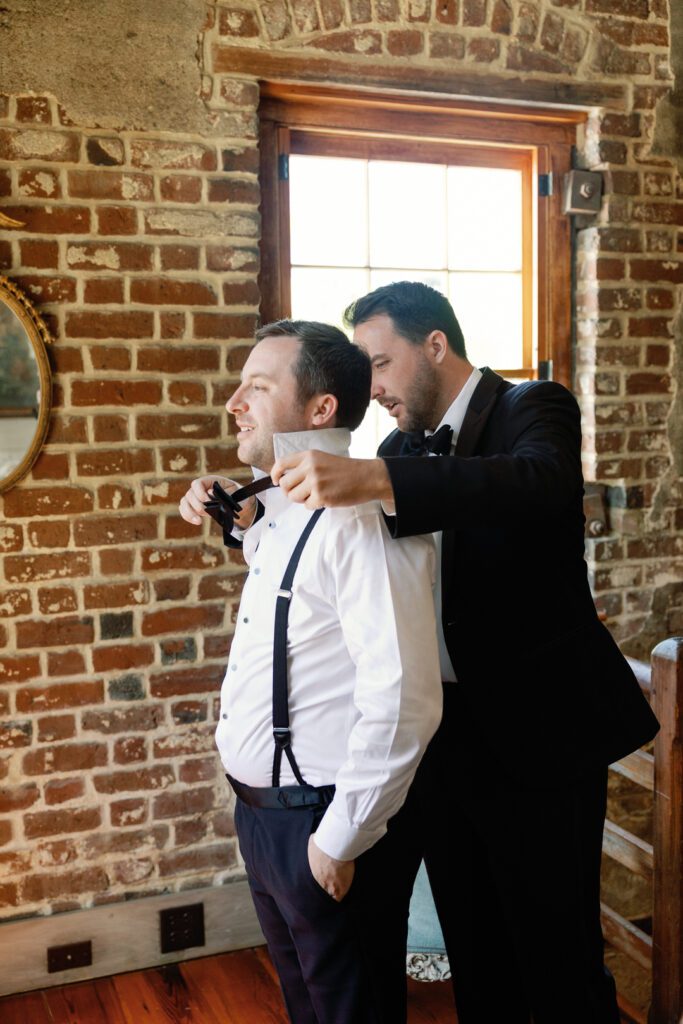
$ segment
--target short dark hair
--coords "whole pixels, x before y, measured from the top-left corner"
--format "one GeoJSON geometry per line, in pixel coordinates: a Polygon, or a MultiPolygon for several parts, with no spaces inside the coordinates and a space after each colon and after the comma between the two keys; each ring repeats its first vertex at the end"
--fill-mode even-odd
{"type": "Polygon", "coordinates": [[[315,395],[330,393],[338,399],[336,425],[353,430],[361,423],[370,402],[371,384],[371,365],[367,354],[352,342],[339,328],[321,322],[283,319],[266,325],[258,329],[255,336],[257,343],[267,337],[279,337],[294,336],[301,341],[300,352],[293,370],[297,385],[297,395],[302,405],[315,395]]]}
{"type": "Polygon", "coordinates": [[[350,304],[344,312],[344,321],[348,327],[355,327],[380,314],[385,314],[390,317],[397,332],[412,344],[422,344],[432,331],[439,330],[446,336],[449,346],[459,357],[466,359],[466,348],[463,334],[452,307],[447,298],[437,290],[421,282],[400,281],[380,287],[350,304]]]}

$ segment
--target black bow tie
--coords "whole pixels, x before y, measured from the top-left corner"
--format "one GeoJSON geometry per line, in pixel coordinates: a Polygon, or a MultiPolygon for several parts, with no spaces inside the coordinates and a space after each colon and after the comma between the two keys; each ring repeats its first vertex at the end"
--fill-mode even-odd
{"type": "Polygon", "coordinates": [[[229,532],[233,530],[234,518],[242,511],[239,502],[266,489],[274,487],[271,478],[267,477],[256,480],[231,493],[226,492],[215,480],[211,489],[214,499],[203,503],[206,511],[223,529],[229,532]]]}
{"type": "Polygon", "coordinates": [[[409,435],[404,443],[404,455],[417,456],[432,454],[439,455],[446,455],[450,454],[453,431],[449,424],[444,424],[434,433],[426,437],[423,432],[415,432],[409,435]]]}

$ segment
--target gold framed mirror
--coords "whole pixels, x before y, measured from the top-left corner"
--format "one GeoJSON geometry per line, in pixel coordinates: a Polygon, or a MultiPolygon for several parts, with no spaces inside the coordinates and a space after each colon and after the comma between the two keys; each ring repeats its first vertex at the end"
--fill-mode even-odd
{"type": "Polygon", "coordinates": [[[51,407],[52,379],[46,347],[52,340],[45,324],[29,300],[19,288],[7,278],[0,276],[0,493],[6,491],[27,473],[39,454],[47,432],[51,407]]]}

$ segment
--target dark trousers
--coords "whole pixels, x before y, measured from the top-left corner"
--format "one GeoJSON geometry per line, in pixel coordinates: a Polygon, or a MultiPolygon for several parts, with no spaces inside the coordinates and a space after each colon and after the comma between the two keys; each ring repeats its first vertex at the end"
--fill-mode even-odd
{"type": "Polygon", "coordinates": [[[445,684],[445,717],[421,764],[412,790],[417,794],[425,845],[425,860],[451,964],[459,1024],[531,1024],[619,1024],[614,981],[604,967],[599,902],[601,844],[606,802],[606,768],[602,768],[574,783],[538,790],[516,781],[475,742],[476,727],[456,685],[445,684]]]}
{"type": "Polygon", "coordinates": [[[346,897],[338,903],[321,888],[310,871],[307,852],[309,836],[315,831],[325,811],[318,809],[258,809],[236,799],[236,828],[255,906],[281,985],[291,1024],[403,1024],[406,1018],[406,943],[409,900],[421,856],[419,837],[413,831],[410,807],[403,809],[389,822],[388,833],[356,861],[354,880],[346,897]]]}

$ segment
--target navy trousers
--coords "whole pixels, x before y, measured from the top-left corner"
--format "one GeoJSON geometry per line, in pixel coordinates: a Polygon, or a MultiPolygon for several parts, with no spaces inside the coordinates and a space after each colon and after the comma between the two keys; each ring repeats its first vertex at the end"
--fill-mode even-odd
{"type": "Polygon", "coordinates": [[[320,809],[259,809],[236,799],[236,828],[256,911],[278,974],[291,1024],[402,1024],[406,1019],[406,943],[409,900],[421,857],[420,837],[415,834],[409,807],[404,807],[389,823],[387,834],[358,859],[351,888],[341,903],[334,900],[317,882],[310,871],[307,852],[309,836],[316,830],[324,812],[320,809]]]}

